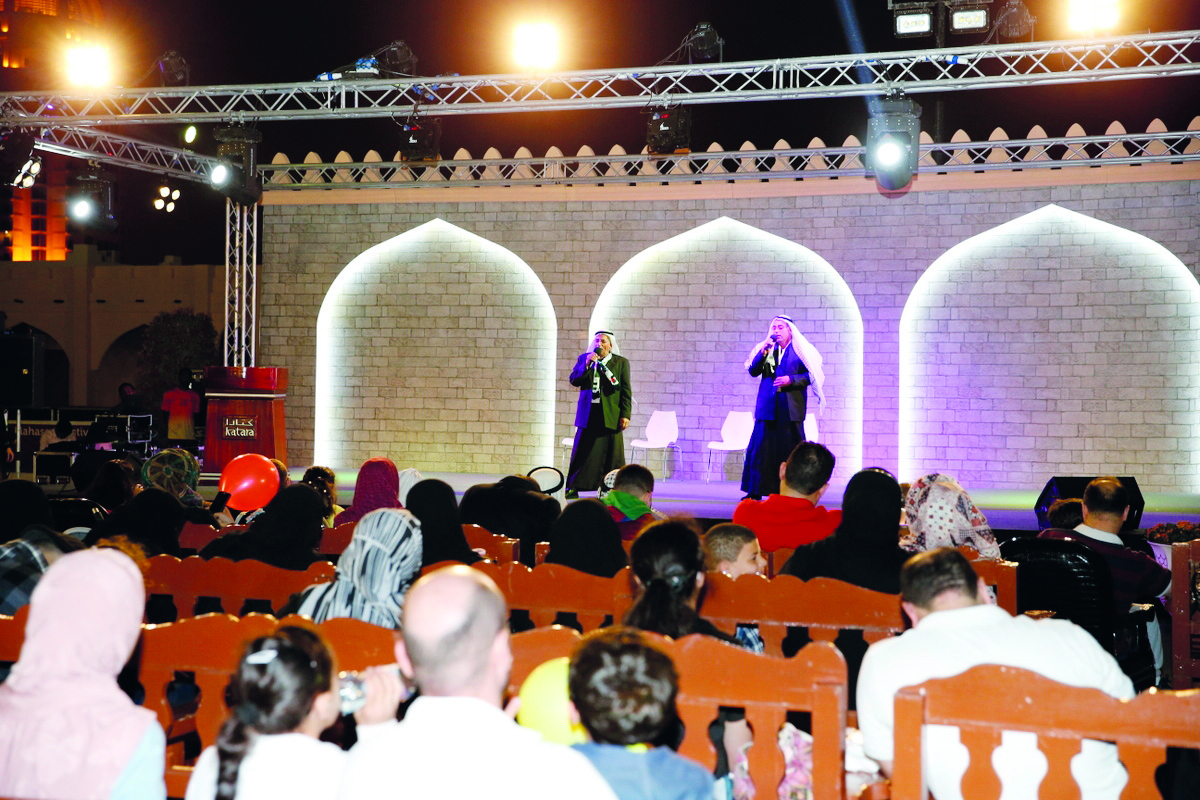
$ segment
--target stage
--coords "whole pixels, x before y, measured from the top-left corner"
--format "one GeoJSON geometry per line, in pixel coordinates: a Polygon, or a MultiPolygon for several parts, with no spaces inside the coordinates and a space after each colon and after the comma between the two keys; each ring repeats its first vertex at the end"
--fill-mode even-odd
{"type": "MultiPolygon", "coordinates": [[[[685,513],[703,520],[729,520],[736,505],[743,495],[736,481],[716,481],[660,479],[656,483],[652,507],[669,514],[685,513]]],[[[987,489],[966,487],[972,499],[983,512],[995,530],[1035,531],[1039,529],[1033,508],[1042,487],[1032,490],[987,489]]],[[[1145,505],[1141,527],[1148,528],[1160,523],[1184,521],[1200,523],[1200,494],[1144,492],[1145,505]]],[[[428,472],[422,476],[446,481],[460,498],[466,489],[476,484],[495,482],[502,475],[428,472]]],[[[352,503],[357,470],[337,470],[338,503],[346,507],[352,503]]],[[[830,508],[841,508],[844,486],[832,486],[822,499],[821,505],[830,508]]],[[[207,497],[216,492],[215,487],[205,487],[202,492],[207,497]]],[[[291,476],[294,481],[302,476],[304,470],[293,470],[291,476]]],[[[559,490],[554,497],[565,503],[563,493],[559,490]]],[[[595,496],[585,492],[580,497],[595,496]]]]}

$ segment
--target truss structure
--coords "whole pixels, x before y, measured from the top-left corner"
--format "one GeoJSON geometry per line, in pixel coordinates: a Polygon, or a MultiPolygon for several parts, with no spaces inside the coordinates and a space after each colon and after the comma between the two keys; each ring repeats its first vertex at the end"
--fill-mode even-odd
{"type": "Polygon", "coordinates": [[[257,242],[258,236],[257,205],[245,206],[226,200],[226,308],[224,330],[224,366],[255,366],[257,303],[257,242]]]}
{"type": "Polygon", "coordinates": [[[190,151],[132,138],[95,128],[65,126],[42,129],[34,147],[39,150],[94,161],[112,166],[129,168],[184,180],[203,180],[218,160],[212,157],[200,155],[190,151]]]}
{"type": "MultiPolygon", "coordinates": [[[[863,176],[870,174],[863,164],[864,146],[703,152],[661,157],[620,154],[562,157],[457,160],[434,162],[347,162],[261,165],[265,190],[325,190],[345,187],[424,189],[497,186],[662,184],[775,179],[806,179],[863,176]]],[[[919,172],[942,173],[1080,167],[1200,161],[1200,131],[922,144],[919,172]]]]}
{"type": "Polygon", "coordinates": [[[43,126],[242,121],[282,121],[405,116],[417,112],[444,115],[614,108],[684,102],[691,104],[804,99],[881,94],[896,89],[909,94],[1200,74],[1200,30],[1082,40],[973,46],[916,51],[573,72],[548,75],[443,76],[402,79],[319,81],[285,84],[129,89],[90,93],[66,92],[7,93],[0,96],[0,125],[43,126]]]}

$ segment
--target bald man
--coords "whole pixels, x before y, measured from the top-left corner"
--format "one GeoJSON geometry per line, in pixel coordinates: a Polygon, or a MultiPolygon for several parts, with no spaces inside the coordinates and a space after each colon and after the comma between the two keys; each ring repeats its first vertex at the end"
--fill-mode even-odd
{"type": "Polygon", "coordinates": [[[462,798],[590,798],[616,800],[610,788],[586,758],[566,747],[544,742],[536,732],[518,726],[501,707],[512,661],[505,600],[493,582],[483,573],[459,564],[433,572],[420,579],[407,594],[395,650],[402,672],[419,686],[421,693],[400,724],[360,742],[351,752],[338,798],[415,797],[462,798]]]}

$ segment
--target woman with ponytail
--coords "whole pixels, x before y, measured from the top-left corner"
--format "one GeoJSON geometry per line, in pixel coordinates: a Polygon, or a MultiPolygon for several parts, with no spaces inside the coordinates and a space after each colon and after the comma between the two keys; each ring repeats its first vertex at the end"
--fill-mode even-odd
{"type": "MultiPolygon", "coordinates": [[[[348,754],[336,745],[318,740],[322,732],[338,719],[340,708],[332,653],[316,632],[298,627],[282,627],[273,634],[250,642],[226,692],[232,713],[221,728],[216,744],[203,750],[187,787],[186,800],[252,800],[259,798],[327,798],[336,795],[348,754]]],[[[369,738],[380,723],[394,723],[402,692],[399,675],[394,668],[374,667],[366,672],[367,702],[355,715],[360,739],[369,738]]]]}

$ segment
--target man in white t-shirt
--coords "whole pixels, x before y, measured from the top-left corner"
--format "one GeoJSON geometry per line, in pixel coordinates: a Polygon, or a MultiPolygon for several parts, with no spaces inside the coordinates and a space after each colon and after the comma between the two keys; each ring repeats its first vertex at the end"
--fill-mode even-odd
{"type": "Polygon", "coordinates": [[[564,746],[545,742],[537,732],[518,726],[501,706],[512,662],[505,600],[493,582],[481,572],[461,565],[440,569],[420,579],[408,592],[402,614],[402,632],[396,643],[396,655],[402,671],[419,685],[421,696],[411,704],[402,723],[355,746],[346,767],[338,798],[412,797],[474,800],[485,798],[616,800],[607,783],[584,756],[564,746]]]}
{"type": "MultiPolygon", "coordinates": [[[[894,696],[899,689],[931,679],[957,675],[983,663],[1025,668],[1067,685],[1099,689],[1118,699],[1133,697],[1133,687],[1116,662],[1087,631],[1065,620],[1035,621],[1026,617],[1014,617],[991,603],[989,592],[966,559],[954,549],[943,548],[915,555],[904,565],[901,575],[901,602],[914,627],[901,635],[872,644],[863,661],[857,688],[857,712],[866,754],[880,762],[886,774],[890,774],[894,752],[894,696]]],[[[962,800],[960,782],[969,758],[953,726],[927,726],[923,772],[926,784],[936,800],[962,800]]],[[[1023,732],[1006,732],[995,757],[1007,800],[1037,799],[1037,786],[1046,770],[1044,757],[1036,749],[1036,735],[1023,732]]],[[[1086,740],[1070,767],[1085,800],[1117,800],[1127,778],[1113,745],[1086,740]]]]}

